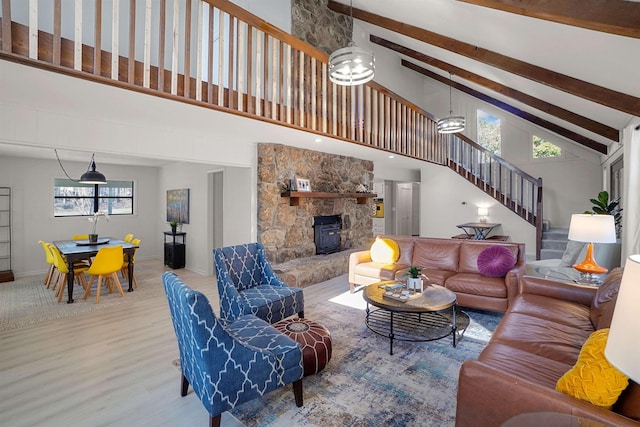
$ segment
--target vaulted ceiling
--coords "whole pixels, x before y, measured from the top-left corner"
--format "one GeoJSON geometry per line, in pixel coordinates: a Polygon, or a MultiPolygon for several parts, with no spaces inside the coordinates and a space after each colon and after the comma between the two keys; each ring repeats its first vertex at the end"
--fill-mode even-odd
{"type": "MultiPolygon", "coordinates": [[[[620,139],[620,132],[634,116],[640,117],[640,1],[615,0],[403,0],[399,2],[384,0],[353,0],[353,15],[376,49],[386,49],[397,54],[399,64],[426,78],[449,84],[449,73],[453,74],[453,87],[597,152],[607,154],[608,148],[620,139]]],[[[349,15],[349,1],[328,0],[328,8],[349,15]]]]}

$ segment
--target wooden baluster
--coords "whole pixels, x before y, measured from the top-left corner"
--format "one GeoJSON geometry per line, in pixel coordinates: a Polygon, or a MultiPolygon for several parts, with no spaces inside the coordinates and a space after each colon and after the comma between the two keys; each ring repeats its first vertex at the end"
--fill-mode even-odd
{"type": "MultiPolygon", "coordinates": [[[[54,1],[53,34],[53,44],[52,61],[54,65],[61,65],[61,0],[56,0],[54,1]]],[[[3,2],[10,3],[6,0],[3,2]]]]}
{"type": "MultiPolygon", "coordinates": [[[[164,64],[165,64],[166,30],[166,0],[160,0],[160,7],[159,22],[158,39],[159,43],[158,50],[158,74],[157,78],[158,84],[158,90],[165,93],[165,69],[164,64]]],[[[130,51],[130,59],[131,57],[131,49],[130,51]]]]}

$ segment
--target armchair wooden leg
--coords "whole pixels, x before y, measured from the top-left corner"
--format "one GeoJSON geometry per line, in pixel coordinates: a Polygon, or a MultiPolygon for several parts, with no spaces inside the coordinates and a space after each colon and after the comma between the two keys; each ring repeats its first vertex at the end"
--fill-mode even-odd
{"type": "Polygon", "coordinates": [[[182,373],[181,378],[181,396],[183,397],[187,395],[188,387],[189,387],[189,383],[185,376],[182,373]]]}
{"type": "Polygon", "coordinates": [[[209,422],[210,427],[220,427],[221,423],[221,414],[219,414],[215,416],[210,416],[210,424],[209,422]]]}
{"type": "Polygon", "coordinates": [[[303,386],[302,379],[295,381],[293,384],[294,393],[296,405],[298,407],[302,407],[303,405],[303,386]]]}
{"type": "Polygon", "coordinates": [[[298,317],[302,319],[303,317],[304,319],[304,310],[303,310],[299,312],[298,313],[298,317]]]}

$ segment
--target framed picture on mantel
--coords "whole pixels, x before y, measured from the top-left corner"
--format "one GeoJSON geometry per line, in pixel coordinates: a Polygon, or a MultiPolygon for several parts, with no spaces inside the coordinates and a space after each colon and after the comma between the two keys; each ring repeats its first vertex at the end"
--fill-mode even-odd
{"type": "Polygon", "coordinates": [[[310,181],[307,179],[296,177],[295,182],[296,191],[303,192],[311,192],[310,181]]]}
{"type": "Polygon", "coordinates": [[[167,222],[175,221],[182,224],[189,224],[189,189],[178,189],[176,190],[167,190],[167,198],[166,202],[167,208],[167,216],[166,218],[167,222]]]}

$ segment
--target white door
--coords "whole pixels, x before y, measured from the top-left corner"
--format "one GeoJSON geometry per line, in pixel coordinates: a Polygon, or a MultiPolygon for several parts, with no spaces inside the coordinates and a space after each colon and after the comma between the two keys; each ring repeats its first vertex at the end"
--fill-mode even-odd
{"type": "Polygon", "coordinates": [[[413,201],[413,188],[411,183],[402,183],[397,184],[396,199],[396,234],[403,235],[412,235],[412,231],[413,215],[412,211],[413,201]]]}

